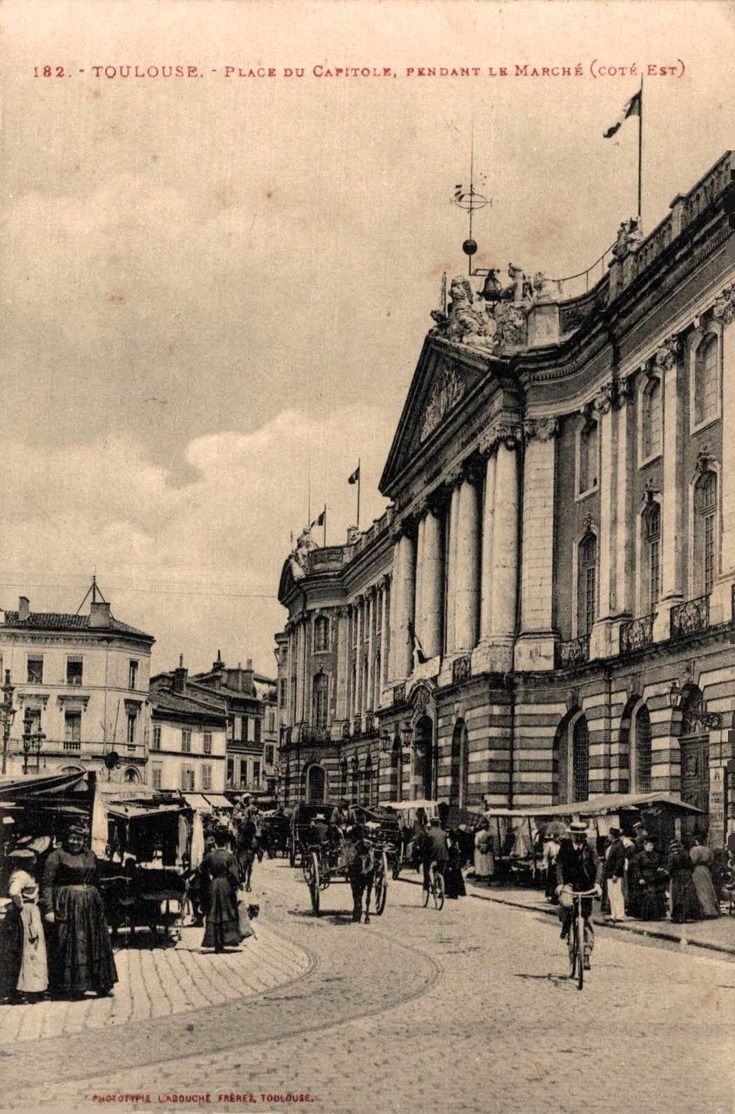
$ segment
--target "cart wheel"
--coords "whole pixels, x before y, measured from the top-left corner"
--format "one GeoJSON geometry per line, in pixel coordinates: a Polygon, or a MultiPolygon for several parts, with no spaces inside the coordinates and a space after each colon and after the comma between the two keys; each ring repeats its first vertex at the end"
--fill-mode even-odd
{"type": "Polygon", "coordinates": [[[311,852],[310,859],[310,866],[308,882],[310,893],[313,912],[317,916],[319,916],[320,910],[320,876],[318,856],[316,852],[311,852]]]}
{"type": "Polygon", "coordinates": [[[374,884],[375,894],[375,909],[376,915],[381,915],[385,908],[387,898],[388,880],[388,866],[386,853],[384,851],[381,856],[380,865],[377,870],[374,884]]]}

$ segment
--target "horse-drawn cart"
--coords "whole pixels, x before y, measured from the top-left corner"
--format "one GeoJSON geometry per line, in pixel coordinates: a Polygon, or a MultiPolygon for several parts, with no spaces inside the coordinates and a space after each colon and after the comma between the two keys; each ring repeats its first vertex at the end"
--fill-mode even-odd
{"type": "Polygon", "coordinates": [[[303,868],[314,914],[319,917],[321,910],[321,895],[333,882],[349,882],[353,899],[353,921],[361,920],[364,911],[365,924],[369,922],[373,893],[375,898],[372,912],[380,916],[386,907],[389,874],[388,849],[380,841],[380,822],[369,819],[347,831],[345,836],[339,835],[339,843],[330,836],[318,842],[308,843],[303,852],[303,868]]]}

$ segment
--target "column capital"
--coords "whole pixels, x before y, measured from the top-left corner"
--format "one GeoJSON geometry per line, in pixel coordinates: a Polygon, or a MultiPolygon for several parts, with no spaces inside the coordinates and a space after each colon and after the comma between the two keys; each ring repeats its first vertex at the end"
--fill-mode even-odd
{"type": "Polygon", "coordinates": [[[616,398],[616,385],[613,379],[603,385],[593,399],[593,410],[597,413],[601,415],[608,413],[612,408],[616,398]]]}
{"type": "Polygon", "coordinates": [[[390,573],[386,572],[380,576],[377,582],[378,586],[383,590],[386,590],[390,585],[392,578],[390,573]]]}
{"type": "Polygon", "coordinates": [[[681,352],[681,336],[677,333],[673,333],[664,339],[657,349],[653,357],[653,367],[659,370],[664,371],[668,370],[675,366],[681,352]]]}
{"type": "Polygon", "coordinates": [[[479,448],[481,455],[488,456],[502,443],[510,451],[514,450],[521,441],[521,427],[520,423],[515,415],[507,415],[495,418],[480,439],[479,448]]]}
{"type": "Polygon", "coordinates": [[[715,301],[711,309],[712,317],[719,321],[724,325],[730,324],[735,316],[735,286],[729,286],[722,291],[715,301]]]}
{"type": "Polygon", "coordinates": [[[534,439],[544,442],[554,438],[559,433],[559,420],[555,417],[544,417],[540,418],[530,418],[525,420],[523,424],[524,435],[527,441],[534,439]]]}

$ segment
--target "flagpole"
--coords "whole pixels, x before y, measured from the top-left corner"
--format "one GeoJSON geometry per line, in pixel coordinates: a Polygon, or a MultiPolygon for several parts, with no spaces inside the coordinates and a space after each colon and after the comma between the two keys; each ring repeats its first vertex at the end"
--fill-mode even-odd
{"type": "Polygon", "coordinates": [[[643,134],[643,78],[641,75],[639,117],[639,131],[638,154],[638,230],[642,233],[642,158],[643,146],[642,142],[643,134]]]}
{"type": "Polygon", "coordinates": [[[359,457],[358,460],[357,492],[357,526],[359,529],[360,519],[360,499],[361,477],[361,462],[359,457]]]}
{"type": "Polygon", "coordinates": [[[327,507],[326,502],[324,506],[323,517],[323,547],[326,548],[326,533],[327,511],[327,507]]]}

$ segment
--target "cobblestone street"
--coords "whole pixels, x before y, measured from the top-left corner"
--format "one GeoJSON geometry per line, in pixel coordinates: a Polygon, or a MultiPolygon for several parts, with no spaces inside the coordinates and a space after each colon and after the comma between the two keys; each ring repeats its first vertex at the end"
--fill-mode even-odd
{"type": "Polygon", "coordinates": [[[243,1110],[251,1103],[229,1102],[219,1096],[252,1096],[264,1111],[286,1105],[260,1096],[309,1095],[300,1108],[319,1114],[371,1111],[543,1112],[732,1112],[733,1104],[732,1038],[735,1015],[735,964],[731,958],[598,928],[592,971],[582,994],[566,977],[566,959],[555,919],[537,912],[469,898],[447,903],[442,911],[422,908],[419,886],[392,882],[386,912],[367,926],[350,924],[348,887],[336,884],[324,893],[321,919],[313,918],[300,872],[279,860],[257,868],[253,898],[261,903],[258,938],[237,955],[201,955],[197,938],[182,948],[117,955],[122,977],[114,1000],[67,1005],[54,1002],[2,1012],[0,1035],[6,1110],[95,1110],[101,1105],[93,1096],[145,1095],[144,1102],[107,1102],[123,1110],[192,1108],[170,1096],[210,1094],[212,1109],[243,1110]]]}

